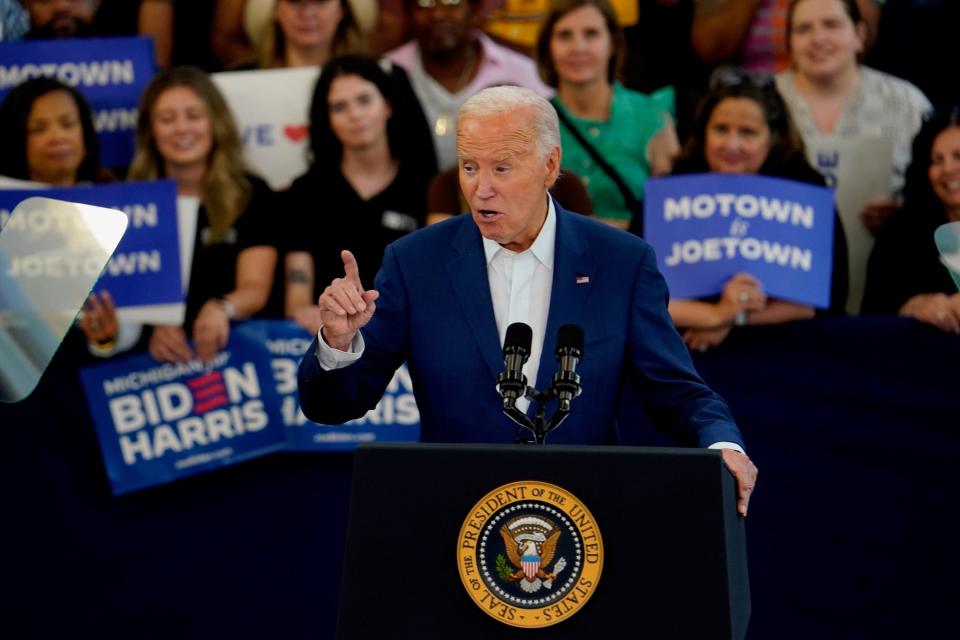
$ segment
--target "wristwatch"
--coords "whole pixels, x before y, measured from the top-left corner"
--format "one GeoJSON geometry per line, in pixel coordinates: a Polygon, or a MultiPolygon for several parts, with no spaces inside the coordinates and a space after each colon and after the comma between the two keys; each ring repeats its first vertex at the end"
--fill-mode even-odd
{"type": "Polygon", "coordinates": [[[232,320],[236,318],[236,309],[234,304],[230,301],[224,298],[214,298],[213,301],[220,305],[229,320],[232,320]]]}

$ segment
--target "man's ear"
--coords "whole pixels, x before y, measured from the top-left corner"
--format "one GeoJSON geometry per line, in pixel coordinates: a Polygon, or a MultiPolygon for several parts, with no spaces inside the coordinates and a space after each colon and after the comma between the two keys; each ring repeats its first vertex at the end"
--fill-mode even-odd
{"type": "Polygon", "coordinates": [[[547,173],[545,186],[548,189],[552,187],[558,178],[560,170],[562,153],[560,145],[555,145],[548,155],[545,161],[545,166],[547,173]]]}

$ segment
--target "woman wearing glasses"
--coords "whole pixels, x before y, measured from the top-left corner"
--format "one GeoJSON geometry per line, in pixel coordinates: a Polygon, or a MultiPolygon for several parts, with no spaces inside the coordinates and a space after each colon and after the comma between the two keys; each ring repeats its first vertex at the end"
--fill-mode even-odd
{"type": "MultiPolygon", "coordinates": [[[[759,174],[823,186],[823,179],[805,160],[802,144],[792,127],[786,107],[770,80],[755,77],[742,69],[726,68],[713,73],[711,84],[698,109],[691,134],[674,169],[674,174],[711,172],[731,174],[759,174]]],[[[774,324],[815,317],[814,307],[766,297],[761,281],[747,273],[740,273],[727,282],[721,296],[715,300],[671,300],[668,309],[689,348],[701,351],[720,344],[736,325],[774,324]]],[[[833,270],[831,286],[831,311],[840,312],[847,294],[846,245],[841,225],[835,219],[833,249],[833,270]]]]}

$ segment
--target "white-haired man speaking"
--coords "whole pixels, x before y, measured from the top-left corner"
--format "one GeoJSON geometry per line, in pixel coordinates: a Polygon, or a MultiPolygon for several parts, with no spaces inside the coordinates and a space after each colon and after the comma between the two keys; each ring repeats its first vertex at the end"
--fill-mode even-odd
{"type": "Polygon", "coordinates": [[[377,404],[397,367],[407,361],[421,417],[421,439],[430,442],[515,442],[519,428],[503,415],[495,381],[504,364],[501,347],[508,325],[523,321],[533,329],[532,351],[523,371],[538,389],[545,387],[556,365],[544,345],[555,344],[560,325],[582,325],[585,336],[584,358],[577,368],[584,386],[568,419],[550,437],[552,443],[610,444],[617,442],[616,409],[626,386],[649,408],[659,427],[669,431],[680,444],[722,448],[725,462],[738,479],[740,512],[745,515],[757,470],[743,451],[743,442],[724,401],[701,381],[667,312],[667,290],[650,247],[640,239],[561,208],[546,193],[559,174],[561,157],[557,117],[551,105],[528,89],[496,86],[476,94],[460,110],[457,140],[460,185],[472,212],[406,236],[388,247],[373,290],[363,291],[356,261],[348,251],[342,252],[345,276],[334,280],[318,298],[323,326],[299,368],[301,408],[309,419],[332,425],[360,417],[377,404]]]}

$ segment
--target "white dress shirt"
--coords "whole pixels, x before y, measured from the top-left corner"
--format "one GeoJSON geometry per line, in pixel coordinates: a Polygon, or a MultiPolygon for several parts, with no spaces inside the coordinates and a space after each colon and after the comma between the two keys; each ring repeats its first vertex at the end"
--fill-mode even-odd
{"type": "MultiPolygon", "coordinates": [[[[556,235],[556,215],[552,198],[548,198],[547,217],[537,237],[528,249],[519,253],[506,249],[491,239],[483,238],[483,245],[487,264],[487,271],[500,345],[504,344],[507,328],[514,323],[520,322],[530,326],[532,333],[530,355],[522,370],[529,386],[535,386],[543,347],[551,297],[556,235]]],[[[525,413],[530,401],[524,398],[517,401],[518,408],[525,413]]]]}

